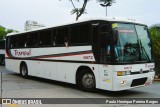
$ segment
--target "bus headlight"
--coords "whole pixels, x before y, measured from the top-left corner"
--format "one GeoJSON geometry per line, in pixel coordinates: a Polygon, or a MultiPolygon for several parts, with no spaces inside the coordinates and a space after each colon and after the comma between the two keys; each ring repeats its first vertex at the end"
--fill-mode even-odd
{"type": "Polygon", "coordinates": [[[149,70],[150,72],[154,72],[155,71],[154,68],[150,68],[149,70]]]}
{"type": "Polygon", "coordinates": [[[126,70],[126,75],[131,75],[131,71],[129,69],[127,72],[126,70]]]}
{"type": "Polygon", "coordinates": [[[131,73],[131,71],[118,71],[117,74],[117,76],[121,76],[130,75],[131,73]]]}

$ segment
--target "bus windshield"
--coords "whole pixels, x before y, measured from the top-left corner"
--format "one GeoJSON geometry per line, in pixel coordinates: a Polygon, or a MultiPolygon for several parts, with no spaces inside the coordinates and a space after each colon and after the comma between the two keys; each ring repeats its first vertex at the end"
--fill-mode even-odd
{"type": "Polygon", "coordinates": [[[152,60],[151,43],[148,32],[147,27],[142,25],[129,24],[116,23],[112,24],[112,26],[113,30],[117,32],[115,36],[117,36],[112,38],[117,38],[116,43],[114,43],[114,47],[116,51],[115,54],[116,62],[132,62],[130,63],[137,62],[150,62],[152,60]]]}

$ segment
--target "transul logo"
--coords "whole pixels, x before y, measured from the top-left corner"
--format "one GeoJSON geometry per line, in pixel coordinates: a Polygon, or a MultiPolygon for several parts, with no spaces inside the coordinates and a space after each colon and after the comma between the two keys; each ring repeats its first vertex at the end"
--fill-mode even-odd
{"type": "Polygon", "coordinates": [[[14,50],[15,54],[15,56],[30,56],[31,54],[31,49],[23,51],[14,50]]]}
{"type": "Polygon", "coordinates": [[[145,64],[145,68],[154,68],[154,64],[145,64]]]}

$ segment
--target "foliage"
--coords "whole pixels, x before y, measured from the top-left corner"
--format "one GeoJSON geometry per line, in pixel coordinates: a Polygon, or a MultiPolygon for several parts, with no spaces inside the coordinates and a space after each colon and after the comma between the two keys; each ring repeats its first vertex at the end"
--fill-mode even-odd
{"type": "MultiPolygon", "coordinates": [[[[83,3],[82,7],[80,8],[76,8],[75,4],[74,4],[73,0],[70,0],[72,4],[73,8],[71,12],[71,14],[76,14],[76,20],[78,20],[78,19],[82,14],[86,13],[86,10],[85,9],[87,4],[89,0],[84,0],[83,3]]],[[[81,1],[79,0],[75,0],[79,2],[81,1]]]]}
{"type": "MultiPolygon", "coordinates": [[[[86,13],[86,7],[88,2],[92,0],[69,0],[71,3],[73,7],[72,12],[71,10],[71,14],[76,14],[76,20],[78,20],[81,15],[86,13]],[[83,3],[82,7],[78,8],[76,7],[74,1],[78,2],[83,1],[83,3]]],[[[114,4],[115,2],[115,0],[98,0],[96,1],[103,4],[100,5],[105,6],[111,6],[113,2],[114,4]]],[[[60,1],[61,1],[62,0],[60,0],[60,1]]]]}
{"type": "Polygon", "coordinates": [[[6,39],[5,38],[5,37],[8,33],[17,32],[19,32],[12,29],[7,29],[4,27],[0,25],[0,40],[6,39]]]}
{"type": "Polygon", "coordinates": [[[6,36],[6,31],[5,27],[1,26],[0,27],[0,40],[4,39],[5,34],[6,36]]]}
{"type": "Polygon", "coordinates": [[[155,59],[156,67],[156,73],[159,73],[160,75],[160,41],[159,43],[160,39],[160,24],[156,24],[156,25],[151,26],[149,29],[151,36],[153,46],[153,50],[155,59]]]}

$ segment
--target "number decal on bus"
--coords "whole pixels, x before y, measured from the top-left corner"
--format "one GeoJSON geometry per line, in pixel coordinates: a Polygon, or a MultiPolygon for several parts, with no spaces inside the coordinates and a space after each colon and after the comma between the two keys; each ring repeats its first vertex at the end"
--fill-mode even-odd
{"type": "Polygon", "coordinates": [[[87,59],[93,59],[93,56],[85,56],[82,58],[87,59]]]}

